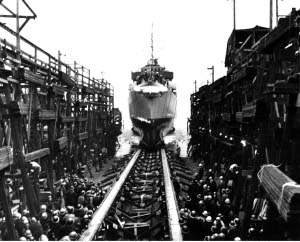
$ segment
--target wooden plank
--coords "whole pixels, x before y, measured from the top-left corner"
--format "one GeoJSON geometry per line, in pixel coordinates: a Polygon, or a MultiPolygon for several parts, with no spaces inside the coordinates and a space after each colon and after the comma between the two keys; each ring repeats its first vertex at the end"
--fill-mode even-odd
{"type": "Polygon", "coordinates": [[[84,133],[79,133],[78,136],[78,140],[80,141],[88,138],[88,132],[82,132],[84,133]]]}
{"type": "Polygon", "coordinates": [[[42,120],[55,120],[56,116],[56,114],[55,110],[53,110],[39,109],[41,110],[37,110],[36,113],[36,118],[42,120]]]}
{"type": "Polygon", "coordinates": [[[62,118],[62,122],[67,122],[65,123],[70,122],[74,122],[75,121],[75,117],[60,117],[62,118]]]}
{"type": "Polygon", "coordinates": [[[50,154],[50,149],[48,148],[42,148],[44,149],[37,150],[30,153],[25,154],[24,157],[25,162],[27,162],[38,159],[50,154]]]}
{"type": "Polygon", "coordinates": [[[13,157],[12,150],[10,146],[5,146],[7,147],[1,147],[0,150],[0,170],[2,170],[6,168],[11,164],[13,163],[13,157]]]}
{"type": "Polygon", "coordinates": [[[56,149],[61,150],[67,147],[68,145],[68,138],[64,136],[65,137],[58,138],[60,139],[55,140],[54,145],[56,149]]]}
{"type": "Polygon", "coordinates": [[[179,222],[179,213],[177,204],[176,200],[176,196],[173,185],[171,179],[171,174],[168,163],[165,151],[166,150],[162,149],[161,152],[162,157],[163,171],[165,187],[165,192],[167,208],[169,224],[170,235],[170,239],[176,241],[181,241],[183,240],[182,236],[181,229],[179,222]]]}
{"type": "Polygon", "coordinates": [[[31,82],[36,84],[43,85],[44,87],[45,83],[45,77],[30,71],[29,70],[20,68],[18,74],[20,80],[25,81],[31,82]]]}

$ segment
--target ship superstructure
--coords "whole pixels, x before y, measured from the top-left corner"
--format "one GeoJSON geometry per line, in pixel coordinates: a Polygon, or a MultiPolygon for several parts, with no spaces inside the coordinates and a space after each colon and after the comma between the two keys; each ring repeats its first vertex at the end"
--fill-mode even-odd
{"type": "Polygon", "coordinates": [[[166,68],[159,65],[157,59],[152,57],[144,67],[142,67],[140,71],[132,73],[133,85],[130,85],[129,106],[130,117],[132,121],[134,131],[141,135],[143,144],[149,147],[154,147],[163,143],[163,137],[171,131],[174,130],[173,123],[176,113],[176,103],[177,105],[176,89],[172,83],[173,73],[166,70],[166,68]]]}

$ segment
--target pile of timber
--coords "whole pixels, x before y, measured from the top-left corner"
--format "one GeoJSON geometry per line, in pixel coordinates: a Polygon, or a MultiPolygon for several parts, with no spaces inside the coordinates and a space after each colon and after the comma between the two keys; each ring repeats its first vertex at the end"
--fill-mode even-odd
{"type": "Polygon", "coordinates": [[[300,185],[299,185],[273,165],[264,165],[258,174],[258,177],[261,182],[261,184],[270,199],[275,205],[277,207],[280,214],[286,222],[292,222],[299,218],[300,214],[300,185]]]}
{"type": "Polygon", "coordinates": [[[54,146],[57,150],[61,150],[67,147],[68,145],[68,138],[64,136],[56,140],[54,146]]]}
{"type": "Polygon", "coordinates": [[[56,116],[55,110],[48,110],[44,109],[41,109],[37,110],[36,114],[38,119],[45,120],[54,120],[56,116]]]}
{"type": "Polygon", "coordinates": [[[1,170],[7,167],[12,163],[13,159],[13,155],[12,150],[10,146],[6,146],[8,147],[1,147],[0,150],[0,170],[1,170]]]}
{"type": "Polygon", "coordinates": [[[19,77],[22,81],[26,81],[45,86],[45,77],[42,76],[26,69],[19,68],[19,77]]]}

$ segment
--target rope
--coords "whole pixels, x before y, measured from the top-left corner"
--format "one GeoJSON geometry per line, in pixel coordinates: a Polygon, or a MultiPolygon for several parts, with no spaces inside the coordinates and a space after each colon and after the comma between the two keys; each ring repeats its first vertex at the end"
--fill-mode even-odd
{"type": "Polygon", "coordinates": [[[297,185],[297,183],[293,181],[291,182],[286,182],[284,185],[283,183],[281,193],[277,207],[278,210],[280,211],[282,204],[283,197],[285,188],[287,187],[291,187],[300,188],[300,185],[297,185]]]}
{"type": "Polygon", "coordinates": [[[262,177],[264,168],[267,167],[276,167],[277,168],[281,166],[281,164],[280,164],[277,166],[276,166],[273,164],[266,164],[268,165],[263,165],[259,171],[258,170],[257,176],[261,184],[262,180],[262,177]]]}

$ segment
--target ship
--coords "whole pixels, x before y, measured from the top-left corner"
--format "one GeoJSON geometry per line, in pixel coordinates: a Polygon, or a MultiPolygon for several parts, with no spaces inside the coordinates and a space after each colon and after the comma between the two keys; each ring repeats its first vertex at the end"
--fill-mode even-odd
{"type": "Polygon", "coordinates": [[[141,136],[140,145],[151,148],[154,148],[164,144],[164,137],[171,132],[174,131],[174,120],[176,116],[176,109],[177,101],[176,88],[173,82],[173,72],[167,71],[166,68],[158,64],[158,59],[153,57],[153,51],[152,56],[145,66],[140,69],[140,71],[130,73],[134,84],[130,84],[129,91],[129,111],[132,124],[132,130],[136,133],[141,136]]]}

